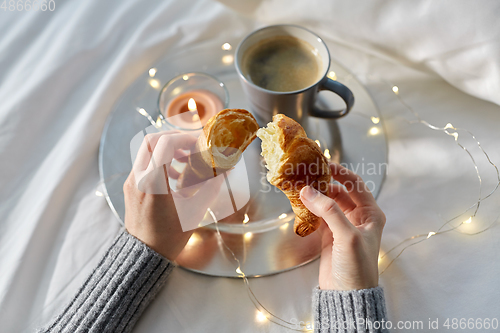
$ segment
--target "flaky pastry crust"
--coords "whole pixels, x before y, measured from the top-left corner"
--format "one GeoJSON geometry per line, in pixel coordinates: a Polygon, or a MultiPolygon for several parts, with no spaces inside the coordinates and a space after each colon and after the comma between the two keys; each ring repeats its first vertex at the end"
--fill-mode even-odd
{"type": "Polygon", "coordinates": [[[178,179],[177,188],[185,188],[220,174],[231,169],[235,166],[243,152],[256,137],[256,133],[259,127],[253,115],[249,112],[243,109],[225,109],[209,119],[197,141],[194,153],[188,157],[188,164],[178,179]]]}
{"type": "Polygon", "coordinates": [[[260,128],[256,135],[262,139],[262,155],[266,161],[268,170],[267,178],[270,183],[278,188],[288,197],[295,215],[294,230],[297,235],[304,237],[318,229],[320,225],[320,219],[306,208],[300,199],[300,190],[307,185],[311,186],[326,195],[331,178],[331,174],[328,161],[316,143],[307,137],[306,133],[300,124],[285,115],[278,114],[273,117],[273,122],[269,123],[267,128],[260,128]]]}

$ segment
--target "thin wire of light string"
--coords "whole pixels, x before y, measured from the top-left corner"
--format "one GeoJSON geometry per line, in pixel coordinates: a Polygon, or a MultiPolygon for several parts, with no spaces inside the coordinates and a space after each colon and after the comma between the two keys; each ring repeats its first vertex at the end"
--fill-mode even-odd
{"type": "MultiPolygon", "coordinates": [[[[496,192],[500,185],[500,173],[498,168],[491,160],[489,156],[473,133],[466,129],[453,127],[450,122],[444,127],[440,127],[433,125],[422,119],[418,113],[400,96],[398,87],[385,80],[376,79],[377,81],[382,82],[390,87],[400,103],[418,119],[408,122],[409,124],[420,123],[433,130],[441,131],[450,136],[454,137],[457,144],[460,148],[466,152],[473,164],[478,179],[479,187],[479,193],[478,200],[463,212],[448,220],[435,232],[430,232],[426,234],[420,234],[409,237],[394,246],[380,257],[380,261],[390,253],[403,244],[411,240],[427,236],[427,237],[412,243],[404,247],[384,268],[379,275],[381,275],[393,264],[395,260],[399,258],[405,250],[430,238],[430,237],[456,230],[462,234],[471,235],[476,235],[484,232],[491,228],[498,220],[498,218],[485,228],[475,233],[465,233],[457,229],[463,224],[468,222],[463,222],[449,229],[442,231],[441,230],[453,221],[462,216],[471,209],[476,207],[473,214],[469,219],[475,218],[482,202],[496,192]],[[490,165],[494,167],[497,178],[497,183],[491,192],[484,197],[481,196],[483,183],[476,161],[468,149],[459,142],[458,131],[465,131],[471,136],[487,160],[490,165]],[[449,128],[456,132],[447,131],[449,128]]],[[[355,76],[352,74],[346,77],[347,78],[355,76]]]]}
{"type": "Polygon", "coordinates": [[[296,325],[283,319],[273,313],[264,306],[258,299],[254,293],[249,283],[248,279],[246,275],[241,268],[241,264],[239,260],[235,254],[223,239],[218,226],[218,222],[216,217],[212,210],[208,209],[208,211],[212,218],[215,224],[217,236],[220,245],[221,243],[225,248],[231,255],[238,265],[236,271],[243,280],[247,290],[250,299],[256,309],[262,313],[263,309],[268,315],[263,314],[267,320],[287,329],[299,332],[306,332],[311,330],[303,329],[302,330],[289,327],[286,325],[294,326],[296,325]],[[278,321],[273,320],[274,317],[278,321]]]}

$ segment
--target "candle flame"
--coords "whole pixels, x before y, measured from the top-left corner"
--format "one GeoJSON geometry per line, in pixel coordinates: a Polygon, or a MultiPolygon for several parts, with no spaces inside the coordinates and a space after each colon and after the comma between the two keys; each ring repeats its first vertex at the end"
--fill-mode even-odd
{"type": "Polygon", "coordinates": [[[195,100],[192,98],[190,98],[188,102],[188,107],[189,111],[193,111],[197,110],[197,106],[195,100]]]}

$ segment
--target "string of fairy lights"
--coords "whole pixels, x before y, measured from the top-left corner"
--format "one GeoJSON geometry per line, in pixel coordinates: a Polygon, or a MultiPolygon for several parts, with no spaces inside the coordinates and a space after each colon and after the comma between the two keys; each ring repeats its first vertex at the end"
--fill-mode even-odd
{"type": "MultiPolygon", "coordinates": [[[[453,137],[456,144],[466,153],[474,167],[479,185],[477,201],[460,213],[445,222],[436,230],[431,230],[426,233],[414,235],[406,238],[379,256],[379,266],[386,257],[402,245],[412,240],[417,240],[403,247],[393,259],[389,261],[378,275],[381,275],[401,256],[403,252],[409,248],[425,241],[434,236],[444,234],[454,230],[466,235],[478,235],[490,229],[498,221],[498,217],[483,229],[473,233],[461,231],[459,228],[463,225],[471,224],[476,217],[482,202],[492,196],[498,189],[500,185],[500,173],[498,168],[492,161],[489,155],[483,148],[480,142],[472,132],[466,129],[454,127],[451,123],[447,123],[444,127],[435,126],[422,119],[418,113],[401,97],[399,87],[386,81],[381,81],[385,84],[390,88],[399,102],[417,119],[407,122],[410,124],[421,124],[432,130],[442,132],[449,136],[453,137]],[[486,196],[482,197],[483,181],[477,164],[469,149],[462,145],[459,139],[459,131],[464,132],[470,136],[473,140],[490,165],[494,168],[496,175],[496,183],[493,189],[486,196]],[[443,229],[448,226],[454,221],[462,217],[474,208],[473,213],[457,224],[444,230],[443,229]]],[[[368,79],[380,81],[380,79],[370,76],[366,76],[368,79]]],[[[372,119],[373,123],[378,123],[380,119],[372,119]]],[[[350,76],[355,76],[351,73],[346,79],[350,76]]]]}
{"type": "MultiPolygon", "coordinates": [[[[391,265],[409,248],[426,241],[433,237],[455,231],[468,235],[478,235],[488,230],[498,222],[498,217],[484,228],[472,233],[462,231],[460,227],[474,222],[482,203],[493,195],[500,186],[500,174],[499,169],[492,161],[474,134],[466,129],[456,127],[449,123],[442,127],[433,125],[424,120],[401,96],[401,92],[398,86],[379,78],[368,75],[350,74],[339,79],[334,71],[330,71],[327,76],[331,79],[342,81],[364,78],[377,82],[383,82],[410,114],[414,116],[415,120],[407,120],[408,124],[420,124],[434,131],[440,132],[453,138],[458,147],[466,153],[474,167],[479,187],[477,201],[472,204],[460,213],[444,222],[438,229],[428,231],[405,238],[388,250],[379,255],[379,269],[384,266],[379,275],[384,274],[391,265]],[[496,171],[496,183],[493,189],[486,196],[482,197],[483,181],[476,161],[468,148],[461,143],[459,132],[471,137],[489,164],[496,171]],[[399,249],[399,252],[384,264],[386,258],[399,249]],[[452,223],[458,220],[457,224],[452,223]],[[473,210],[472,214],[468,213],[473,210]]],[[[265,307],[257,298],[250,285],[248,278],[242,269],[240,261],[223,239],[218,226],[217,220],[213,212],[209,208],[208,212],[214,220],[218,242],[229,252],[237,265],[235,271],[243,281],[249,298],[256,309],[256,321],[261,322],[268,321],[292,331],[303,332],[313,330],[310,325],[297,330],[297,324],[284,320],[265,307]]],[[[164,124],[160,117],[156,120],[143,108],[138,107],[136,111],[148,119],[150,123],[160,130],[164,124]]],[[[369,134],[374,135],[378,134],[380,130],[376,127],[369,128],[369,134]]],[[[368,117],[371,122],[376,125],[382,120],[378,117],[368,117]]],[[[151,79],[156,75],[157,69],[152,67],[148,72],[151,79]]],[[[226,51],[233,49],[229,43],[224,43],[221,48],[226,51]]],[[[159,87],[159,82],[153,81],[150,85],[155,89],[159,87]]],[[[331,156],[327,147],[323,153],[329,160],[331,156]]],[[[97,189],[95,193],[99,197],[105,195],[97,189]]],[[[245,214],[244,224],[248,222],[248,215],[245,214]]]]}

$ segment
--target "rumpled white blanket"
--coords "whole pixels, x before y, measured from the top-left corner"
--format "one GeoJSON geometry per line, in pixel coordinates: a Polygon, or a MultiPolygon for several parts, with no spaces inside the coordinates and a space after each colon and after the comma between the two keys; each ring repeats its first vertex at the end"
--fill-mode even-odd
{"type": "Polygon", "coordinates": [[[342,1],[328,1],[318,0],[298,1],[276,0],[251,0],[242,8],[240,0],[219,0],[235,9],[265,24],[292,23],[306,26],[312,29],[323,37],[364,52],[423,71],[435,73],[454,86],[474,96],[500,104],[500,19],[500,2],[493,0],[464,1],[448,0],[434,1],[430,0],[420,1],[366,1],[362,0],[342,1]]]}
{"type": "MultiPolygon", "coordinates": [[[[332,55],[361,77],[380,107],[389,139],[389,172],[378,202],[389,217],[381,249],[386,251],[407,237],[432,231],[477,200],[478,186],[474,168],[466,154],[447,136],[401,120],[413,118],[377,78],[397,84],[404,99],[428,121],[443,126],[448,122],[474,131],[493,162],[500,163],[498,148],[500,111],[500,101],[500,3],[494,0],[388,1],[235,1],[140,1],[56,0],[55,11],[21,12],[0,9],[0,332],[22,332],[31,330],[49,320],[68,301],[120,229],[104,199],[94,194],[99,185],[97,158],[100,136],[106,119],[122,92],[135,78],[159,61],[169,50],[185,47],[220,36],[243,36],[255,28],[268,24],[291,23],[302,25],[337,43],[332,55]]],[[[381,284],[385,287],[391,321],[423,320],[425,332],[429,321],[438,319],[441,330],[447,318],[493,318],[500,313],[498,279],[500,264],[497,260],[499,228],[495,227],[473,237],[454,232],[438,236],[409,249],[381,276],[381,284]]],[[[281,332],[281,326],[256,320],[256,313],[241,280],[205,277],[176,268],[165,289],[137,325],[136,332],[281,332]]],[[[285,320],[311,321],[310,304],[311,289],[317,284],[318,261],[301,268],[275,276],[250,280],[256,296],[268,309],[285,320]]],[[[494,188],[495,172],[471,140],[464,142],[476,159],[483,176],[483,197],[494,188]]],[[[474,233],[498,217],[498,195],[483,202],[481,213],[468,228],[474,233]]]]}

